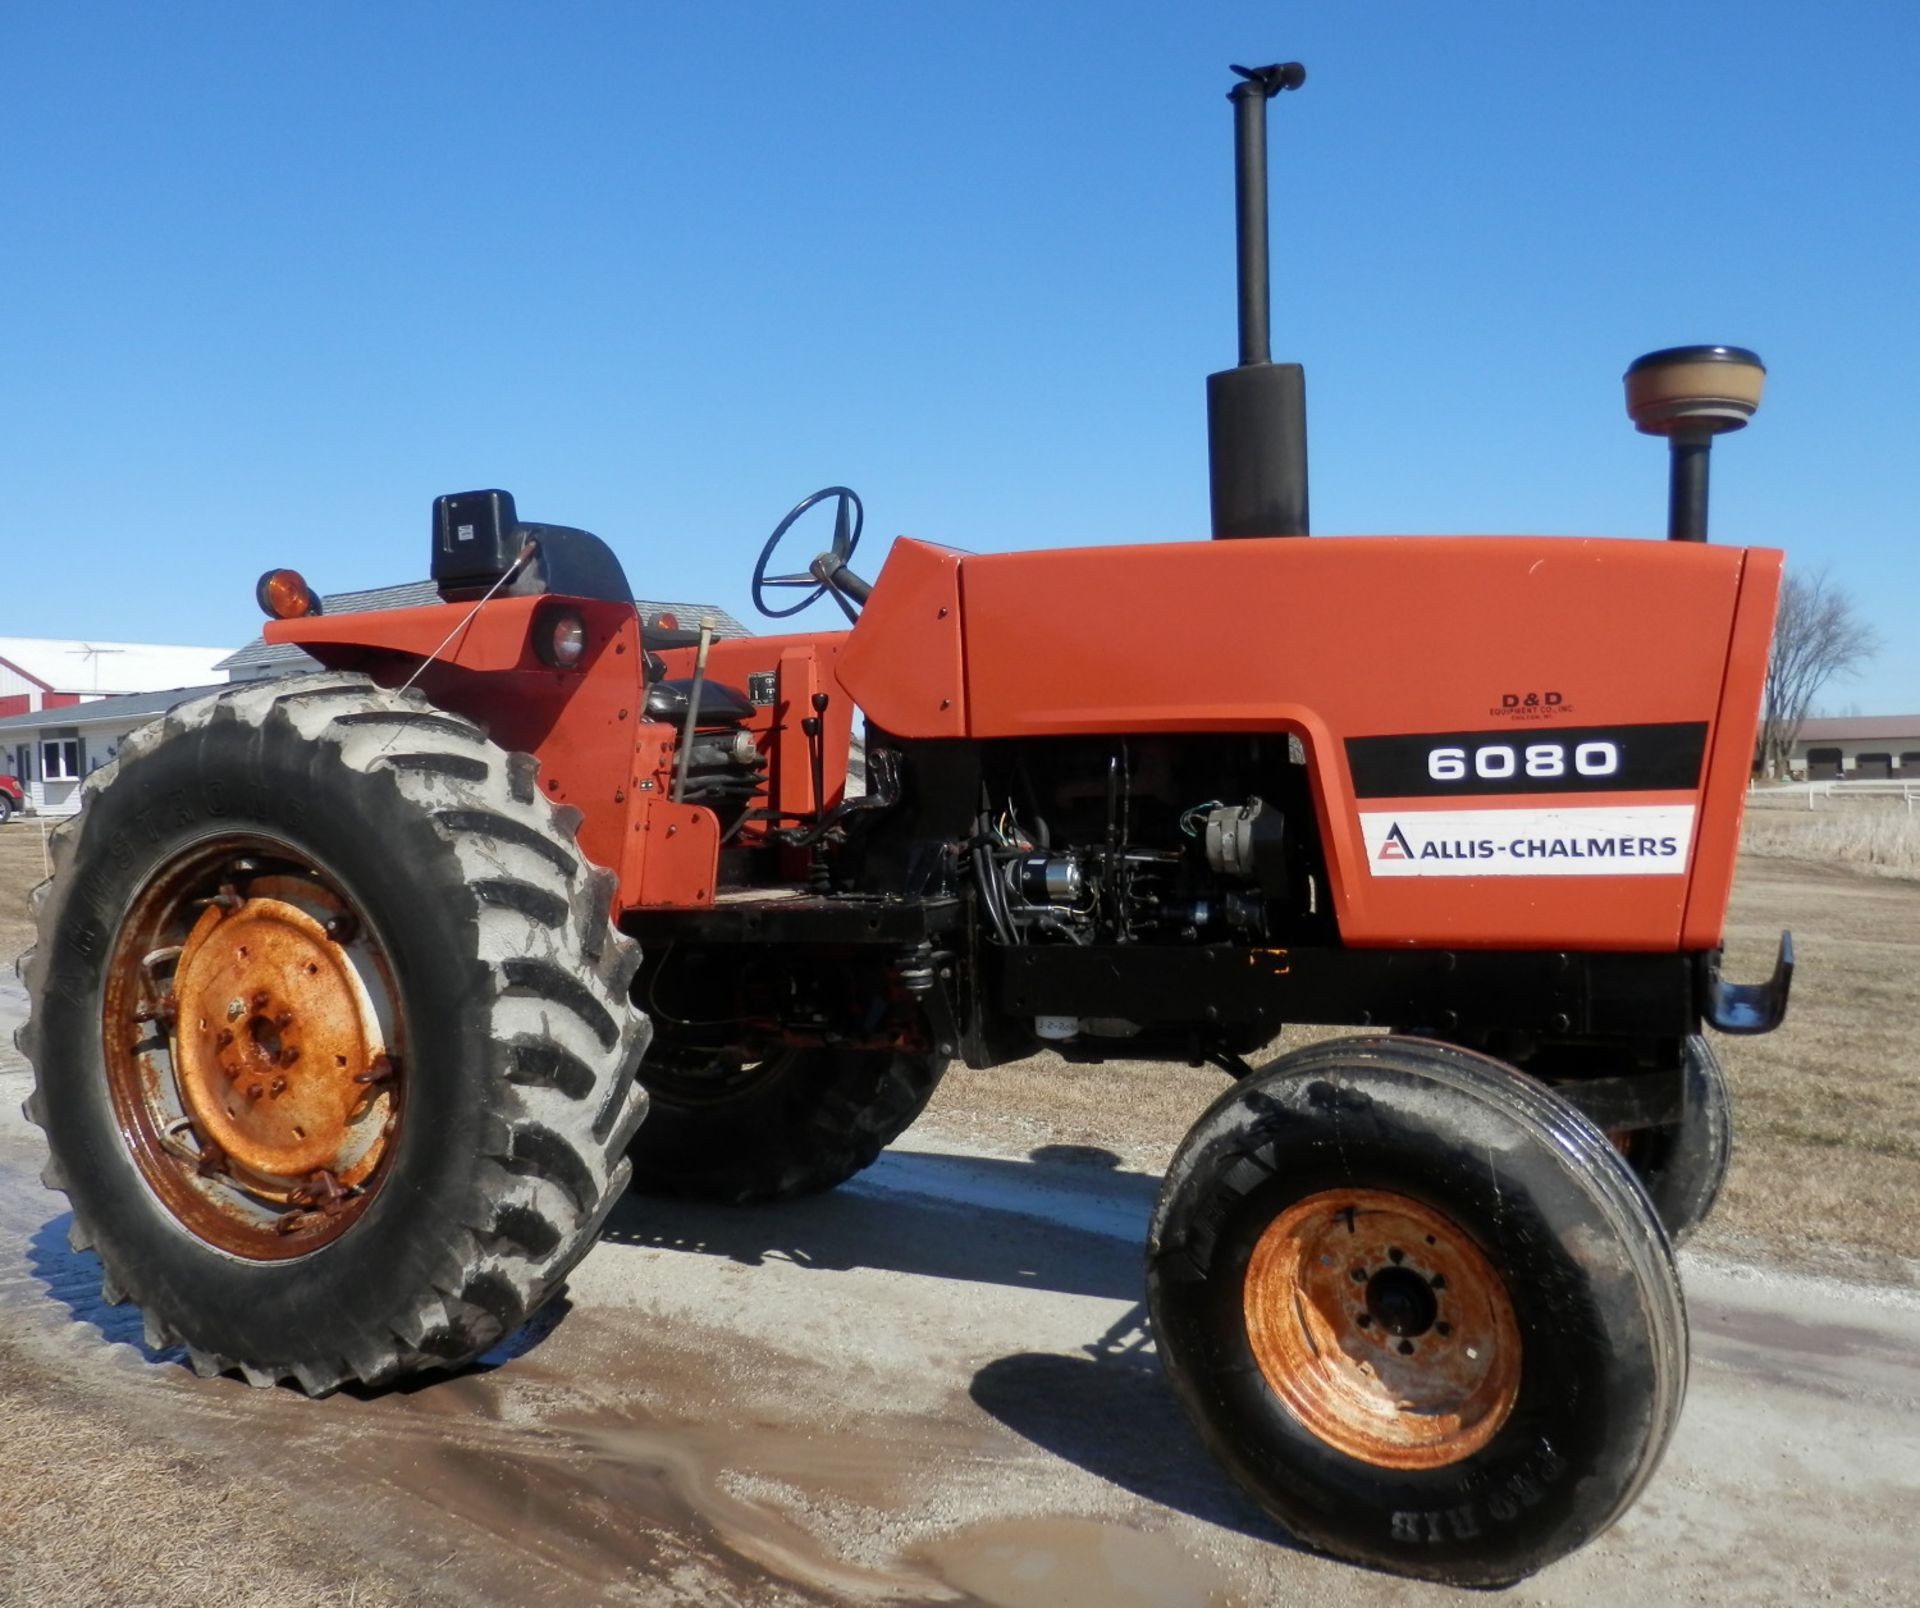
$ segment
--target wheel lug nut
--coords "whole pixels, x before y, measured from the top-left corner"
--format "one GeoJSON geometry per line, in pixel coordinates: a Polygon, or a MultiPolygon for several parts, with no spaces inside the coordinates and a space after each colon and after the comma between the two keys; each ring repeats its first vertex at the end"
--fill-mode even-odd
{"type": "Polygon", "coordinates": [[[352,1080],[355,1084],[372,1085],[389,1080],[396,1075],[398,1068],[388,1055],[382,1054],[376,1056],[367,1069],[355,1075],[352,1080]]]}
{"type": "Polygon", "coordinates": [[[1438,1322],[1434,1325],[1436,1333],[1444,1337],[1451,1334],[1451,1324],[1443,1320],[1438,1322]]]}
{"type": "Polygon", "coordinates": [[[1370,1314],[1364,1311],[1357,1314],[1357,1322],[1360,1327],[1366,1328],[1371,1326],[1372,1319],[1370,1314]]]}
{"type": "Polygon", "coordinates": [[[227,1048],[233,1043],[234,1035],[230,1029],[223,1028],[218,1033],[215,1040],[215,1048],[218,1050],[227,1048]]]}
{"type": "Polygon", "coordinates": [[[270,997],[266,991],[262,990],[257,992],[252,996],[251,1005],[256,1012],[263,1012],[270,1002],[270,997]]]}
{"type": "Polygon", "coordinates": [[[1439,1290],[1446,1288],[1446,1280],[1444,1274],[1434,1274],[1429,1281],[1431,1289],[1439,1290]]]}
{"type": "Polygon", "coordinates": [[[282,1049],[279,1059],[282,1066],[290,1067],[298,1061],[300,1054],[298,1047],[289,1045],[282,1049]]]}
{"type": "Polygon", "coordinates": [[[274,1018],[274,1025],[280,1029],[284,1029],[292,1023],[293,1017],[291,1012],[282,1010],[274,1018]]]}
{"type": "Polygon", "coordinates": [[[1388,1251],[1388,1256],[1390,1261],[1396,1264],[1401,1263],[1404,1259],[1404,1253],[1402,1249],[1398,1247],[1391,1247],[1388,1251]]]}
{"type": "Polygon", "coordinates": [[[251,1100],[257,1100],[262,1097],[264,1091],[262,1085],[257,1082],[249,1085],[246,1096],[251,1100]]]}
{"type": "Polygon", "coordinates": [[[288,1085],[285,1077],[275,1077],[270,1086],[270,1094],[276,1097],[282,1094],[288,1085]]]}
{"type": "Polygon", "coordinates": [[[1366,1270],[1362,1267],[1356,1266],[1351,1271],[1350,1277],[1356,1282],[1364,1282],[1368,1276],[1366,1270]]]}
{"type": "Polygon", "coordinates": [[[230,1001],[226,1011],[227,1019],[231,1022],[239,1019],[245,1012],[245,1002],[238,998],[234,998],[230,1001]]]}
{"type": "Polygon", "coordinates": [[[1402,1355],[1412,1355],[1415,1349],[1411,1340],[1404,1339],[1399,1343],[1398,1350],[1402,1355]]]}

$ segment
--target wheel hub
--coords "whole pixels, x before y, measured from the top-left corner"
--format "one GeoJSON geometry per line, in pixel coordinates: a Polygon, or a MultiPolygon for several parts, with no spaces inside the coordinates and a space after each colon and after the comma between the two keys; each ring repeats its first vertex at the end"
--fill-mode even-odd
{"type": "Polygon", "coordinates": [[[181,1095],[198,1131],[234,1160],[257,1172],[297,1179],[324,1167],[347,1183],[355,1165],[351,1119],[367,1101],[367,1075],[384,1052],[378,1019],[349,957],[314,916],[281,898],[253,897],[230,914],[211,907],[200,918],[182,951],[175,974],[177,1074],[181,1095]]]}
{"type": "Polygon", "coordinates": [[[395,1151],[405,1096],[405,1028],[386,954],[345,891],[295,849],[249,834],[201,843],[155,871],[121,923],[107,969],[102,1020],[105,1072],[121,1130],[146,1184],[183,1228],[223,1250],[248,1260],[277,1261],[308,1254],[344,1234],[373,1200],[395,1151]]]}
{"type": "Polygon", "coordinates": [[[1432,1287],[1411,1268],[1390,1266],[1373,1274],[1367,1282],[1365,1293],[1365,1311],[1389,1333],[1397,1337],[1412,1338],[1427,1333],[1437,1319],[1438,1303],[1432,1287]]]}
{"type": "Polygon", "coordinates": [[[1247,1268],[1243,1301],[1249,1347],[1266,1382],[1297,1420],[1319,1439],[1348,1455],[1380,1467],[1406,1470],[1442,1467],[1472,1455],[1495,1436],[1512,1408],[1520,1382],[1520,1338],[1510,1296],[1486,1255],[1460,1227],[1422,1202],[1383,1190],[1322,1192],[1297,1202],[1272,1220],[1256,1243],[1247,1268]]]}

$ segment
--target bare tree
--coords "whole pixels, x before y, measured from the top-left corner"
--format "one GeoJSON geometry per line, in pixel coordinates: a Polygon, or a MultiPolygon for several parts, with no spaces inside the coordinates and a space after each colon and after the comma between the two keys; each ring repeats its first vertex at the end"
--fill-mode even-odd
{"type": "Polygon", "coordinates": [[[1765,682],[1760,737],[1760,758],[1765,775],[1786,776],[1793,745],[1814,698],[1833,677],[1857,674],[1881,648],[1875,629],[1859,615],[1850,596],[1821,570],[1807,576],[1787,576],[1782,588],[1765,682]]]}

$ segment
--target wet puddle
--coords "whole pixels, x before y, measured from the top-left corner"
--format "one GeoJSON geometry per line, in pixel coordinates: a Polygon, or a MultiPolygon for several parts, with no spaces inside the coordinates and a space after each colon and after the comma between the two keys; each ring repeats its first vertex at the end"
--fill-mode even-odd
{"type": "Polygon", "coordinates": [[[917,1554],[941,1579],[968,1596],[998,1608],[1211,1608],[1236,1600],[1225,1577],[1163,1537],[1089,1519],[1035,1517],[972,1527],[919,1548],[917,1554]]]}
{"type": "MultiPolygon", "coordinates": [[[[1024,1444],[1036,1444],[1021,1412],[965,1400],[940,1413],[851,1402],[829,1363],[685,1323],[669,1341],[630,1312],[568,1311],[564,1301],[463,1373],[309,1402],[291,1391],[194,1378],[178,1354],[145,1347],[137,1313],[101,1301],[97,1260],[66,1246],[67,1213],[50,1212],[26,1147],[10,1145],[0,1161],[0,1236],[14,1243],[0,1276],[0,1306],[47,1319],[43,1334],[67,1377],[80,1379],[104,1427],[116,1420],[215,1471],[244,1467],[249,1482],[328,1491],[327,1528],[368,1558],[391,1559],[425,1591],[463,1601],[780,1604],[976,1602],[1002,1608],[1177,1608],[1234,1601],[1217,1569],[1160,1534],[1088,1517],[1027,1514],[1008,1482],[1007,1414],[1024,1444]],[[74,1376],[81,1352],[95,1360],[74,1376]]],[[[1102,1414],[1127,1396],[1102,1388],[1102,1414]]]]}

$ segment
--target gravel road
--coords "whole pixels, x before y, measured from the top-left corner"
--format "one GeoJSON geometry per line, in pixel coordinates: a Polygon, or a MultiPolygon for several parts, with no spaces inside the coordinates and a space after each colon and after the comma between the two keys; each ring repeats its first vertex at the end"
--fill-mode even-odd
{"type": "MultiPolygon", "coordinates": [[[[343,1393],[321,1403],[228,1380],[205,1381],[142,1346],[137,1316],[99,1304],[97,1264],[66,1249],[64,1203],[38,1186],[39,1136],[16,1115],[28,1081],[10,1047],[23,1000],[8,981],[0,998],[0,1383],[82,1418],[103,1444],[157,1451],[223,1490],[274,1492],[257,1523],[384,1585],[361,1600],[668,1603],[975,1602],[1025,1608],[1442,1601],[1456,1593],[1372,1575],[1296,1551],[1215,1473],[1157,1377],[1138,1302],[1142,1233],[1157,1182],[1106,1153],[1065,1144],[995,1155],[963,1128],[935,1120],[836,1195],[778,1209],[729,1211],[629,1198],[572,1279],[558,1322],[539,1320],[464,1375],[381,1395],[343,1393]]],[[[1692,1388],[1675,1447],[1644,1499],[1609,1536],[1508,1594],[1513,1603],[1910,1603],[1920,1548],[1920,1298],[1690,1256],[1683,1259],[1695,1340],[1692,1388]]],[[[203,1562],[210,1584],[248,1567],[239,1547],[203,1562]]]]}

